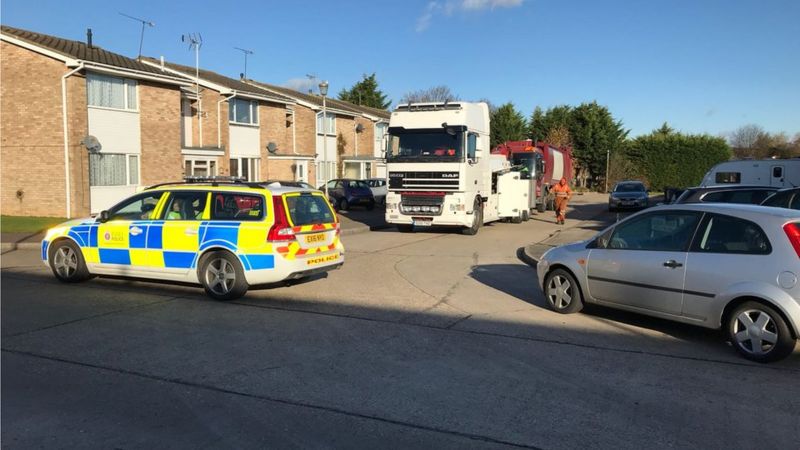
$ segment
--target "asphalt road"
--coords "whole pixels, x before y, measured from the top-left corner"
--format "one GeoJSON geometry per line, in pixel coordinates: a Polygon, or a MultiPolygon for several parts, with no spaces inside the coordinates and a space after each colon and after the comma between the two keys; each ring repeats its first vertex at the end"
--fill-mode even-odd
{"type": "MultiPolygon", "coordinates": [[[[3,447],[201,448],[384,447],[666,448],[671,447],[736,448],[796,448],[800,438],[800,351],[776,365],[759,365],[740,359],[716,332],[596,307],[570,317],[547,311],[532,269],[517,258],[524,246],[544,239],[558,229],[549,213],[522,224],[493,224],[472,237],[434,229],[409,235],[387,230],[345,236],[347,259],[343,268],[323,278],[294,286],[250,291],[246,297],[230,304],[211,301],[196,287],[104,278],[77,285],[60,285],[38,261],[36,251],[15,251],[2,255],[2,440],[3,447]]],[[[568,228],[600,212],[604,205],[585,204],[596,198],[578,198],[568,228]]]]}

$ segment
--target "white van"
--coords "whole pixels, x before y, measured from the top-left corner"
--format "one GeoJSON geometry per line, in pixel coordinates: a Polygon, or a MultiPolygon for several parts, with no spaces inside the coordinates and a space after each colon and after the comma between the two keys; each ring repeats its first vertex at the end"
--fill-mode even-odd
{"type": "Polygon", "coordinates": [[[788,159],[739,160],[723,162],[716,165],[707,172],[699,186],[704,187],[726,185],[744,185],[767,186],[786,188],[800,186],[800,158],[788,159]]]}

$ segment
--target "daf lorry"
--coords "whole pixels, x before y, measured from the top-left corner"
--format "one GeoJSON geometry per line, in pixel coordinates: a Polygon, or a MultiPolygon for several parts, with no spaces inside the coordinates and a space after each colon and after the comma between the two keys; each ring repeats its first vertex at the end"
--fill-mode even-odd
{"type": "Polygon", "coordinates": [[[488,106],[484,103],[455,102],[401,104],[392,113],[389,124],[386,155],[388,181],[385,220],[404,232],[413,231],[414,227],[445,226],[461,228],[463,234],[474,235],[483,224],[502,219],[518,222],[527,217],[523,213],[528,200],[526,186],[518,172],[512,172],[510,162],[502,155],[492,155],[490,151],[490,119],[488,106]]]}

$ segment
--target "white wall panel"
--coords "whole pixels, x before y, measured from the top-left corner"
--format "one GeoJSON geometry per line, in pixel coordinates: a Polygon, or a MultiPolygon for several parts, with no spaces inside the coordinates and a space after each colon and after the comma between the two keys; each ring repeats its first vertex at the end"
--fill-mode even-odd
{"type": "Polygon", "coordinates": [[[102,153],[141,153],[140,120],[140,116],[138,112],[121,111],[88,107],[88,124],[89,134],[97,137],[102,146],[102,153]]]}
{"type": "Polygon", "coordinates": [[[260,144],[259,128],[251,126],[242,126],[230,124],[230,153],[232,157],[260,157],[260,144]]]}

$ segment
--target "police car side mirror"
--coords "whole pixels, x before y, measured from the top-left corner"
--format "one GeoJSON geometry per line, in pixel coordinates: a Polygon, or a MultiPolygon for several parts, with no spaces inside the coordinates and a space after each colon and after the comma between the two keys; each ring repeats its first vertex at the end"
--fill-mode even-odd
{"type": "Polygon", "coordinates": [[[109,219],[109,212],[106,210],[104,210],[100,212],[100,213],[97,217],[97,221],[101,223],[104,223],[108,221],[109,219]]]}

